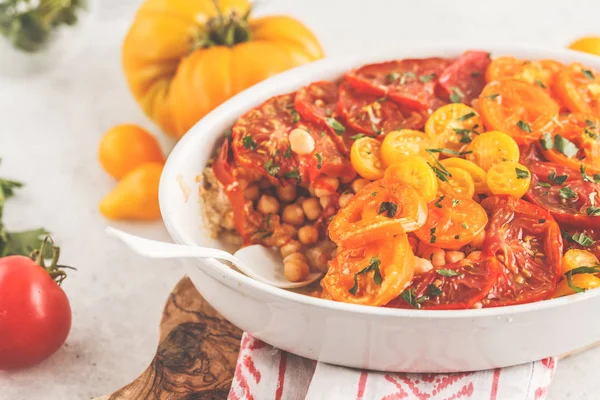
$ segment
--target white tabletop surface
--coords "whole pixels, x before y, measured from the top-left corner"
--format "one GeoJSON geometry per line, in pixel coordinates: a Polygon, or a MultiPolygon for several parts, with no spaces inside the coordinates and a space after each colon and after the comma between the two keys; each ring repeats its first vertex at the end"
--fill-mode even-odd
{"type": "MultiPolygon", "coordinates": [[[[65,346],[48,361],[30,370],[14,373],[0,373],[0,399],[87,399],[109,393],[132,380],[146,367],[154,353],[162,307],[170,290],[184,274],[184,268],[176,262],[148,261],[134,255],[104,234],[103,229],[108,223],[97,211],[98,202],[115,184],[101,169],[96,160],[97,143],[102,133],[114,124],[126,122],[138,123],[158,133],[157,128],[146,119],[129,94],[120,66],[120,45],[140,0],[100,0],[94,24],[90,27],[85,45],[68,66],[46,75],[21,81],[0,79],[0,175],[24,181],[28,184],[9,205],[5,213],[6,223],[12,230],[43,226],[51,230],[62,249],[63,262],[79,268],[63,284],[73,308],[73,328],[65,346]]],[[[589,33],[599,33],[600,2],[596,0],[553,1],[549,0],[506,0],[502,1],[468,0],[440,1],[368,0],[272,0],[259,9],[260,14],[280,13],[291,14],[308,24],[321,40],[327,54],[337,55],[366,50],[392,48],[415,42],[426,43],[451,40],[462,41],[478,40],[488,43],[515,43],[547,47],[564,47],[572,38],[589,33]]],[[[600,363],[600,348],[560,362],[550,393],[550,399],[595,399],[600,397],[597,380],[600,363]]],[[[169,239],[159,222],[147,224],[117,224],[123,228],[152,238],[169,239]]]]}

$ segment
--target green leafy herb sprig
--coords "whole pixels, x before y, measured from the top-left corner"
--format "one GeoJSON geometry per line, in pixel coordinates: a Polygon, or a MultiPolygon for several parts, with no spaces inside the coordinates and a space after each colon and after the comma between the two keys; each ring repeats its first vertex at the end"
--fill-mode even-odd
{"type": "Polygon", "coordinates": [[[50,233],[43,228],[17,232],[12,232],[6,230],[2,220],[6,200],[14,196],[15,191],[23,187],[23,183],[12,180],[0,178],[0,257],[12,255],[21,255],[28,256],[36,249],[40,248],[45,237],[50,233]]]}
{"type": "Polygon", "coordinates": [[[47,45],[54,31],[61,26],[70,26],[76,24],[78,20],[78,12],[86,8],[86,0],[0,0],[0,33],[7,38],[14,47],[20,50],[31,53],[41,50],[47,45]]]}

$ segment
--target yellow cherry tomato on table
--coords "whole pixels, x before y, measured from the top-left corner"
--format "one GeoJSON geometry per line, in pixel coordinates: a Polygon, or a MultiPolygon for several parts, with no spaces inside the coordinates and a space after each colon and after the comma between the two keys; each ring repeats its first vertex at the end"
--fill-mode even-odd
{"type": "Polygon", "coordinates": [[[450,149],[455,151],[459,151],[469,143],[483,128],[481,120],[476,110],[464,104],[455,103],[446,105],[436,110],[428,119],[425,126],[425,132],[436,139],[441,147],[450,149]]]}
{"type": "Polygon", "coordinates": [[[381,158],[381,143],[377,139],[369,137],[362,137],[362,138],[355,140],[351,148],[350,157],[352,166],[360,176],[366,179],[373,180],[383,178],[385,170],[381,158]]]}
{"type": "Polygon", "coordinates": [[[571,43],[568,47],[570,49],[588,53],[598,55],[600,55],[600,36],[588,36],[584,37],[578,39],[571,43]]]}
{"type": "Polygon", "coordinates": [[[471,142],[467,148],[468,154],[466,154],[466,159],[473,162],[487,172],[496,163],[507,161],[518,162],[520,155],[519,147],[515,140],[511,138],[508,134],[498,131],[491,131],[480,134],[471,142]]]}
{"type": "Polygon", "coordinates": [[[461,158],[457,157],[447,158],[448,159],[441,160],[441,164],[446,168],[450,167],[459,168],[469,173],[474,183],[474,189],[476,194],[490,194],[489,189],[487,185],[487,175],[486,171],[471,161],[461,158]]]}
{"type": "Polygon", "coordinates": [[[447,167],[446,169],[449,175],[444,178],[447,180],[441,180],[439,183],[439,191],[444,194],[457,199],[469,199],[473,197],[475,190],[474,182],[470,174],[466,171],[460,168],[452,167],[447,167]]]}
{"type": "Polygon", "coordinates": [[[487,174],[487,184],[492,194],[497,195],[507,194],[520,198],[526,193],[529,188],[531,180],[531,174],[527,167],[519,163],[507,161],[492,165],[487,174]]]}
{"type": "MultiPolygon", "coordinates": [[[[388,166],[394,163],[399,157],[406,156],[418,156],[430,158],[427,148],[428,149],[437,147],[437,142],[432,138],[427,136],[424,132],[407,129],[400,130],[391,132],[385,137],[381,146],[381,154],[384,164],[388,166]]],[[[433,156],[438,157],[437,153],[433,156]]]]}
{"type": "Polygon", "coordinates": [[[107,131],[102,138],[99,145],[98,154],[99,160],[105,171],[115,178],[120,179],[129,172],[142,164],[150,162],[164,162],[164,157],[161,149],[155,138],[148,132],[144,129],[136,125],[128,124],[122,124],[114,127],[107,131]]]}
{"type": "Polygon", "coordinates": [[[423,199],[427,202],[431,201],[436,197],[438,189],[438,180],[435,173],[429,164],[423,158],[416,156],[404,156],[397,159],[397,161],[388,167],[385,172],[385,178],[391,180],[396,180],[407,185],[411,186],[416,189],[423,199]]]}
{"type": "Polygon", "coordinates": [[[140,166],[130,172],[122,178],[114,189],[100,202],[100,211],[105,217],[115,220],[155,220],[160,219],[161,215],[159,207],[158,196],[158,190],[160,178],[163,167],[163,163],[148,163],[140,166]]]}

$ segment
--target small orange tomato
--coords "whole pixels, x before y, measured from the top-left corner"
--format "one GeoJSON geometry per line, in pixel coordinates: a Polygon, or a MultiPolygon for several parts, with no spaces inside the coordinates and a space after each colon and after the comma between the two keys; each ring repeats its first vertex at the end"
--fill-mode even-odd
{"type": "Polygon", "coordinates": [[[154,220],[159,219],[161,215],[158,200],[158,188],[163,166],[163,163],[146,163],[136,168],[123,177],[112,191],[100,202],[100,211],[105,217],[115,220],[154,220]]]}
{"type": "Polygon", "coordinates": [[[559,282],[554,292],[551,297],[554,298],[570,295],[577,293],[578,291],[581,292],[600,287],[600,279],[594,275],[590,274],[577,274],[572,276],[571,280],[570,285],[566,278],[559,282]]]}
{"type": "Polygon", "coordinates": [[[556,93],[569,111],[576,113],[576,112],[600,116],[600,78],[597,72],[587,67],[580,64],[571,64],[561,72],[558,75],[556,79],[556,93]]]}
{"type": "Polygon", "coordinates": [[[576,40],[569,45],[568,48],[579,51],[597,55],[600,55],[600,37],[596,36],[590,36],[586,37],[583,37],[576,40]]]}
{"type": "Polygon", "coordinates": [[[101,139],[98,151],[99,160],[105,171],[115,178],[120,179],[133,169],[145,163],[152,162],[164,162],[164,156],[158,143],[154,137],[144,129],[136,125],[130,124],[122,124],[114,127],[107,131],[101,139]]]}

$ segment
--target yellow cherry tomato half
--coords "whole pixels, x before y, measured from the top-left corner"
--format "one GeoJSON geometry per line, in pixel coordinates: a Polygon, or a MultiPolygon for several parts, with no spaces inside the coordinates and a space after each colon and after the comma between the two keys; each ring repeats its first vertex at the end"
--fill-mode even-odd
{"type": "Polygon", "coordinates": [[[381,158],[381,143],[376,139],[369,137],[364,137],[354,141],[351,148],[350,157],[352,166],[359,175],[365,179],[374,180],[382,178],[384,174],[384,170],[381,158]]]}
{"type": "Polygon", "coordinates": [[[487,185],[487,175],[486,171],[471,161],[456,157],[446,159],[442,160],[441,163],[444,167],[448,168],[450,167],[459,168],[468,172],[473,180],[474,184],[475,194],[491,194],[487,185]]]}
{"type": "Polygon", "coordinates": [[[477,134],[483,127],[482,122],[476,110],[464,104],[456,103],[452,103],[444,106],[436,110],[428,119],[425,126],[425,132],[433,137],[437,138],[438,143],[442,147],[457,151],[459,151],[469,143],[470,143],[477,134]]]}
{"type": "Polygon", "coordinates": [[[439,190],[442,194],[459,199],[469,199],[473,197],[475,192],[474,182],[470,174],[466,171],[460,168],[452,167],[447,167],[446,170],[450,175],[445,178],[448,180],[439,182],[439,190]]]}
{"type": "Polygon", "coordinates": [[[509,161],[505,161],[494,165],[487,171],[487,184],[492,194],[497,195],[507,194],[515,197],[520,198],[526,193],[529,188],[531,180],[531,173],[525,166],[519,163],[509,161]]]}
{"type": "Polygon", "coordinates": [[[467,148],[468,154],[466,154],[466,159],[473,162],[486,171],[487,171],[495,164],[506,161],[518,162],[520,155],[519,147],[515,140],[507,134],[499,131],[491,131],[480,134],[471,142],[467,148]]]}
{"type": "Polygon", "coordinates": [[[600,279],[594,275],[590,274],[577,274],[572,276],[571,282],[571,286],[569,286],[569,283],[566,278],[559,282],[554,292],[551,297],[554,298],[560,297],[577,293],[577,292],[573,287],[582,289],[583,291],[600,287],[600,279]]]}
{"type": "MultiPolygon", "coordinates": [[[[400,156],[421,156],[426,158],[430,157],[426,149],[437,147],[437,142],[423,132],[409,129],[403,129],[390,132],[385,138],[381,146],[381,154],[384,164],[388,166],[394,163],[400,156]]],[[[439,155],[435,153],[433,155],[436,159],[439,155]]]]}
{"type": "Polygon", "coordinates": [[[563,274],[575,268],[586,266],[588,267],[592,267],[596,266],[600,263],[598,259],[594,254],[590,252],[585,250],[575,249],[570,249],[563,255],[562,270],[563,274]]]}
{"type": "Polygon", "coordinates": [[[386,179],[394,180],[411,186],[416,189],[426,202],[430,202],[436,197],[438,189],[438,181],[435,173],[428,163],[422,158],[418,156],[402,156],[394,163],[387,168],[384,175],[386,179]]]}

